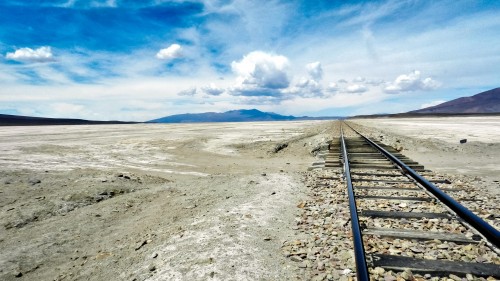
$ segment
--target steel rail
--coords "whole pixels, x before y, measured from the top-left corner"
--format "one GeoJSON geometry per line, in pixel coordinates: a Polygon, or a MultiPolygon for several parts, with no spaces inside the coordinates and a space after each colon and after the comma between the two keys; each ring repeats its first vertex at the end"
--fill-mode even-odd
{"type": "Polygon", "coordinates": [[[474,228],[496,247],[500,249],[500,232],[492,226],[468,209],[459,203],[447,194],[434,185],[386,150],[368,138],[364,136],[354,129],[351,126],[344,122],[345,124],[369,143],[383,154],[390,160],[397,165],[407,174],[415,180],[438,199],[452,210],[462,219],[474,228]]]}
{"type": "Polygon", "coordinates": [[[350,172],[349,161],[342,126],[341,128],[341,142],[344,164],[344,173],[347,184],[349,201],[349,205],[351,220],[351,225],[353,237],[355,260],[356,264],[357,280],[360,281],[369,281],[369,275],[368,270],[362,237],[362,233],[360,228],[356,204],[350,172]]]}

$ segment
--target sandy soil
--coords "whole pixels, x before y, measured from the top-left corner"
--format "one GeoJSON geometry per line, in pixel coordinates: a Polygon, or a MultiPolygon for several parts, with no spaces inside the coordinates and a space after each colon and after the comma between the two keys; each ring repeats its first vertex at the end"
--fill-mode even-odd
{"type": "Polygon", "coordinates": [[[332,122],[307,122],[230,123],[174,125],[128,125],[9,127],[0,131],[0,263],[0,280],[290,280],[294,274],[294,264],[282,254],[281,247],[285,240],[294,239],[299,235],[291,228],[296,224],[297,204],[306,198],[302,174],[315,158],[310,152],[330,138],[332,122]],[[289,145],[276,153],[275,147],[283,144],[289,145]]]}
{"type": "MultiPolygon", "coordinates": [[[[344,186],[340,169],[306,171],[311,164],[322,160],[313,156],[327,141],[338,137],[338,122],[325,121],[319,122],[301,122],[229,123],[166,125],[152,124],[79,126],[9,127],[0,132],[0,280],[347,280],[352,280],[355,273],[349,230],[344,186]],[[302,260],[292,255],[292,251],[303,251],[303,257],[322,257],[316,261],[302,260]],[[317,182],[320,176],[335,178],[323,184],[317,182]],[[323,210],[331,216],[324,218],[319,215],[323,210]],[[326,222],[331,228],[323,229],[326,222]]],[[[499,120],[494,118],[395,119],[355,120],[356,126],[372,137],[399,148],[407,155],[435,171],[474,176],[470,183],[498,196],[500,147],[499,120]],[[458,142],[467,137],[467,144],[458,142]]]]}
{"type": "Polygon", "coordinates": [[[392,146],[399,147],[405,155],[421,163],[427,168],[440,173],[446,173],[454,175],[464,175],[477,178],[478,184],[484,186],[491,194],[500,195],[500,117],[442,117],[440,118],[397,118],[365,119],[353,120],[354,123],[364,126],[367,133],[372,137],[392,146]],[[467,143],[459,143],[463,139],[467,139],[467,143]]]}

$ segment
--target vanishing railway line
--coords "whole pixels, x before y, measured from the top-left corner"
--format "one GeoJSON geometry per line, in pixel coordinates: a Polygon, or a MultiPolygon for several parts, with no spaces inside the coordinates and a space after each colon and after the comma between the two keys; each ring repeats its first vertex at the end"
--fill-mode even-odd
{"type": "MultiPolygon", "coordinates": [[[[337,166],[339,159],[342,163],[348,190],[354,248],[358,280],[384,280],[378,273],[388,270],[399,272],[407,270],[428,277],[453,275],[471,280],[477,277],[500,278],[500,259],[498,254],[500,246],[500,232],[450,197],[461,188],[438,188],[434,185],[445,186],[451,184],[447,179],[439,178],[426,179],[427,172],[424,167],[404,156],[392,148],[378,144],[361,135],[347,124],[343,122],[340,141],[331,144],[325,160],[325,168],[337,166]]],[[[470,202],[475,198],[468,198],[470,202]]]]}

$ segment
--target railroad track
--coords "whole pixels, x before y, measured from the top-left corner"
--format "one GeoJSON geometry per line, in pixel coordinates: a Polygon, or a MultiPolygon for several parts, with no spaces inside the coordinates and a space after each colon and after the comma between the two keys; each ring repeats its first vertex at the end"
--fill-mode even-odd
{"type": "Polygon", "coordinates": [[[328,152],[325,156],[325,168],[343,166],[348,190],[352,229],[357,275],[358,280],[384,280],[384,271],[402,272],[410,280],[430,280],[434,277],[457,277],[457,280],[475,280],[479,278],[500,279],[500,236],[499,231],[457,202],[450,195],[461,191],[460,188],[453,188],[449,180],[442,178],[427,179],[423,176],[431,175],[423,166],[409,159],[394,149],[372,141],[361,135],[347,124],[343,122],[340,142],[332,142],[328,152]],[[411,274],[418,274],[424,279],[412,279],[411,274]],[[439,189],[434,185],[451,186],[439,189]]]}

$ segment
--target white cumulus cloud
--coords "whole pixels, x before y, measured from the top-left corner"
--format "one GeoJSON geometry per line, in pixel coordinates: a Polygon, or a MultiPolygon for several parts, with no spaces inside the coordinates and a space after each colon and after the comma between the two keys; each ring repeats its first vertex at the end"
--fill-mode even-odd
{"type": "Polygon", "coordinates": [[[350,84],[345,88],[345,92],[350,93],[362,93],[367,91],[368,90],[366,86],[359,84],[350,84]]]}
{"type": "Polygon", "coordinates": [[[12,52],[6,54],[6,59],[19,61],[30,62],[48,62],[54,60],[52,52],[50,46],[45,46],[37,49],[25,48],[21,48],[12,53],[12,52]]]}
{"type": "Polygon", "coordinates": [[[195,87],[178,92],[179,97],[180,96],[190,96],[201,95],[214,96],[218,96],[222,94],[226,91],[226,89],[221,87],[216,86],[214,83],[211,83],[207,86],[199,87],[195,87]]]}
{"type": "Polygon", "coordinates": [[[236,76],[234,83],[230,84],[226,83],[222,86],[218,86],[213,83],[209,83],[205,86],[195,87],[178,92],[178,96],[193,96],[206,98],[228,94],[234,96],[240,96],[246,102],[250,102],[252,99],[258,102],[277,102],[284,98],[290,84],[288,75],[289,61],[285,56],[270,54],[260,51],[253,51],[244,56],[240,61],[232,61],[231,66],[233,71],[236,76]]]}
{"type": "Polygon", "coordinates": [[[388,83],[384,89],[385,92],[390,93],[395,93],[411,91],[424,90],[430,90],[438,88],[441,84],[429,77],[422,79],[420,71],[416,70],[408,74],[404,74],[400,75],[396,78],[394,82],[388,83]]]}
{"type": "Polygon", "coordinates": [[[306,65],[306,70],[309,76],[310,77],[303,77],[292,87],[285,91],[289,94],[296,95],[302,97],[320,97],[324,96],[323,89],[322,85],[320,83],[323,77],[323,71],[320,62],[313,62],[306,65]]]}
{"type": "Polygon", "coordinates": [[[322,87],[316,80],[312,79],[303,78],[299,80],[299,81],[295,86],[290,89],[287,90],[288,93],[297,95],[303,97],[319,97],[323,96],[323,91],[322,87]]]}
{"type": "Polygon", "coordinates": [[[323,70],[320,62],[313,62],[308,64],[307,63],[306,68],[308,73],[312,79],[316,81],[320,81],[322,79],[323,75],[323,70]]]}
{"type": "Polygon", "coordinates": [[[160,50],[156,55],[157,59],[168,60],[182,57],[182,47],[178,44],[173,44],[168,47],[160,50]]]}
{"type": "Polygon", "coordinates": [[[287,88],[290,82],[287,74],[289,63],[288,59],[286,57],[279,55],[274,55],[259,51],[253,51],[244,56],[242,60],[238,61],[233,61],[231,65],[233,72],[238,75],[236,88],[247,90],[257,90],[260,94],[257,95],[263,95],[262,90],[272,90],[269,92],[276,92],[274,90],[287,88]]]}
{"type": "Polygon", "coordinates": [[[201,90],[203,93],[208,95],[215,96],[221,95],[225,90],[225,89],[218,87],[213,83],[212,83],[208,86],[202,87],[201,90]]]}
{"type": "Polygon", "coordinates": [[[328,84],[327,89],[328,92],[337,92],[339,89],[339,85],[337,83],[333,82],[332,82],[328,84]]]}
{"type": "Polygon", "coordinates": [[[192,96],[196,95],[197,91],[197,88],[191,88],[189,89],[180,91],[178,94],[180,96],[192,96]]]}

